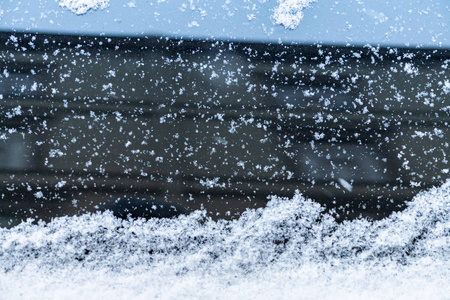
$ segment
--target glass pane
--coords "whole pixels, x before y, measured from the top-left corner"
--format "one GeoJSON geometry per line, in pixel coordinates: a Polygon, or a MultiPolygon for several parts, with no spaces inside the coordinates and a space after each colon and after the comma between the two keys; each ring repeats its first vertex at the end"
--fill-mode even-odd
{"type": "Polygon", "coordinates": [[[362,298],[369,293],[375,298],[415,298],[423,294],[432,299],[447,295],[449,228],[449,202],[450,78],[449,5],[443,1],[398,0],[394,2],[310,0],[196,0],[120,1],[98,0],[63,0],[9,1],[0,4],[0,265],[0,291],[8,298],[58,298],[65,296],[101,298],[152,295],[144,298],[219,298],[229,294],[239,298],[362,298]]]}

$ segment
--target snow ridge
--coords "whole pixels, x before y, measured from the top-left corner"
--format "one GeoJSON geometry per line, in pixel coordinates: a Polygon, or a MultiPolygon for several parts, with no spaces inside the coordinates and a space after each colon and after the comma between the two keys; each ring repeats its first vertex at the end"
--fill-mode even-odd
{"type": "Polygon", "coordinates": [[[436,299],[445,299],[450,291],[447,282],[450,271],[450,181],[440,187],[418,195],[405,210],[380,221],[355,220],[339,224],[316,203],[297,193],[292,199],[273,197],[265,209],[249,210],[239,219],[232,221],[213,221],[202,211],[172,219],[132,220],[119,220],[109,213],[57,218],[50,223],[34,225],[30,221],[10,229],[0,229],[0,291],[10,298],[21,295],[28,299],[44,294],[48,298],[56,298],[67,293],[75,299],[85,295],[95,298],[109,297],[121,299],[125,292],[141,299],[152,298],[174,299],[178,297],[193,299],[212,298],[220,300],[231,293],[235,298],[280,299],[292,298],[319,299],[344,299],[348,297],[374,299],[384,298],[417,299],[426,295],[436,299]]]}

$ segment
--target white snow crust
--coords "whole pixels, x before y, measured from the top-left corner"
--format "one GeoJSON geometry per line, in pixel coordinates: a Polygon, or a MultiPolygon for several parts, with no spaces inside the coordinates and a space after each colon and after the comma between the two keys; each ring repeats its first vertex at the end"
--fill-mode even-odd
{"type": "Polygon", "coordinates": [[[287,29],[293,29],[297,28],[304,16],[303,10],[309,7],[311,3],[318,1],[316,0],[278,0],[278,7],[275,8],[272,17],[275,23],[283,26],[287,29]]]}
{"type": "Polygon", "coordinates": [[[78,15],[86,14],[89,10],[95,10],[102,9],[102,10],[108,7],[109,5],[109,0],[59,0],[59,5],[64,8],[68,9],[74,13],[78,15]]]}
{"type": "Polygon", "coordinates": [[[58,218],[49,223],[34,225],[30,220],[10,229],[0,229],[0,294],[3,299],[283,299],[447,299],[450,293],[450,188],[450,181],[440,187],[420,194],[411,202],[406,210],[379,221],[356,220],[339,224],[317,204],[298,194],[291,199],[274,197],[265,209],[249,210],[239,219],[232,221],[212,221],[201,211],[174,219],[120,220],[108,213],[58,218]]]}

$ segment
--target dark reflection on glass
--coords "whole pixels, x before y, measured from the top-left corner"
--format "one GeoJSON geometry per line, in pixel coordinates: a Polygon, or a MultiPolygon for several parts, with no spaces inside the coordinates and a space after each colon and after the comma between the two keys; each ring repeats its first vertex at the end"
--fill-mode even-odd
{"type": "Polygon", "coordinates": [[[363,217],[380,218],[402,208],[405,202],[422,189],[442,183],[449,176],[447,156],[449,135],[448,98],[448,50],[292,45],[172,40],[154,37],[120,38],[2,33],[0,37],[2,63],[1,67],[0,168],[0,212],[3,226],[28,217],[46,220],[56,216],[80,214],[105,209],[124,198],[135,204],[142,199],[186,213],[202,208],[215,218],[234,218],[248,208],[264,206],[269,195],[290,196],[297,190],[332,209],[345,218],[363,217]]]}

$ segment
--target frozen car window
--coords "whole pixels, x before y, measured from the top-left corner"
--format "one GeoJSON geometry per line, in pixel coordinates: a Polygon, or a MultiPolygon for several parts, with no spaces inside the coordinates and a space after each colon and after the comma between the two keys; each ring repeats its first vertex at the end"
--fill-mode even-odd
{"type": "Polygon", "coordinates": [[[384,297],[379,288],[400,287],[387,297],[416,297],[425,292],[444,299],[448,272],[449,229],[448,164],[450,72],[448,20],[450,16],[448,4],[429,1],[399,1],[394,4],[357,1],[132,1],[124,2],[75,0],[43,1],[24,3],[12,0],[0,5],[0,226],[1,256],[0,289],[12,298],[20,292],[26,298],[35,296],[34,288],[53,298],[62,293],[76,298],[84,294],[119,297],[123,293],[193,298],[218,297],[216,290],[224,289],[240,298],[255,294],[264,297],[286,298],[298,293],[311,298],[331,298],[336,289],[343,297],[365,294],[368,281],[374,298],[384,297]],[[112,292],[102,288],[126,281],[130,283],[112,292]],[[95,282],[84,290],[78,287],[86,280],[95,282]],[[279,284],[286,284],[289,289],[279,293],[279,284]],[[206,287],[196,295],[194,285],[206,287]],[[58,280],[67,277],[69,289],[58,280]],[[420,281],[423,289],[409,283],[420,281]],[[281,274],[291,274],[287,282],[281,274]]]}

